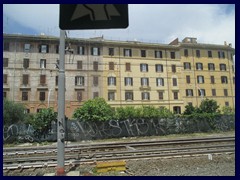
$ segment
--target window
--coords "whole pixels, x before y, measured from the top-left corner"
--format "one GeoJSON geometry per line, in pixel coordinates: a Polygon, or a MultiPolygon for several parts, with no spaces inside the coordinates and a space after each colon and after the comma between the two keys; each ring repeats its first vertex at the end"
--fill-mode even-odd
{"type": "Polygon", "coordinates": [[[163,93],[165,92],[161,91],[160,91],[158,92],[159,96],[159,100],[163,100],[163,96],[164,98],[163,93]]]}
{"type": "Polygon", "coordinates": [[[24,109],[24,114],[29,114],[30,113],[30,109],[24,109]]]}
{"type": "Polygon", "coordinates": [[[40,59],[40,67],[41,69],[45,69],[46,67],[46,59],[40,59]]]}
{"type": "Polygon", "coordinates": [[[22,84],[24,85],[28,85],[29,79],[29,75],[25,74],[24,73],[23,78],[22,84]]]}
{"type": "Polygon", "coordinates": [[[226,71],[226,64],[220,64],[220,70],[222,71],[226,71]]]}
{"type": "Polygon", "coordinates": [[[188,57],[188,49],[184,49],[184,56],[187,57],[188,57]]]}
{"type": "Polygon", "coordinates": [[[193,106],[193,103],[192,102],[188,102],[189,107],[190,106],[193,106]]]}
{"type": "Polygon", "coordinates": [[[146,57],[146,50],[141,50],[141,57],[146,57]]]}
{"type": "Polygon", "coordinates": [[[201,63],[196,63],[196,69],[199,70],[203,70],[203,64],[201,63]]]}
{"type": "Polygon", "coordinates": [[[23,68],[25,69],[29,68],[29,59],[23,59],[23,68]]]}
{"type": "Polygon", "coordinates": [[[108,85],[110,86],[113,85],[111,86],[116,86],[116,77],[108,77],[108,85]]]}
{"type": "Polygon", "coordinates": [[[218,51],[218,58],[221,59],[225,59],[225,55],[224,51],[218,51]]]}
{"type": "MultiPolygon", "coordinates": [[[[76,52],[80,55],[85,55],[85,47],[83,46],[78,46],[78,50],[77,48],[78,52],[76,52]]],[[[92,53],[92,55],[93,55],[93,54],[92,53]]]]}
{"type": "Polygon", "coordinates": [[[83,99],[83,92],[81,91],[77,91],[77,101],[81,102],[83,99]]]}
{"type": "Polygon", "coordinates": [[[186,83],[190,84],[191,83],[190,78],[190,76],[188,74],[186,77],[186,83]]]}
{"type": "Polygon", "coordinates": [[[75,86],[84,86],[84,77],[82,76],[76,76],[75,79],[75,86]]]}
{"type": "Polygon", "coordinates": [[[193,89],[186,89],[186,96],[193,96],[193,89]]]}
{"type": "Polygon", "coordinates": [[[171,59],[175,59],[175,52],[170,52],[170,57],[171,59]]]}
{"type": "Polygon", "coordinates": [[[148,86],[149,84],[149,79],[147,78],[141,78],[141,86],[148,86]]]}
{"type": "Polygon", "coordinates": [[[55,85],[58,86],[58,76],[56,76],[55,79],[55,85]]]}
{"type": "Polygon", "coordinates": [[[46,92],[42,91],[40,92],[39,93],[39,100],[41,101],[45,101],[45,93],[46,92]]]}
{"type": "Polygon", "coordinates": [[[23,93],[22,91],[22,101],[28,101],[28,92],[24,91],[23,93]]]}
{"type": "Polygon", "coordinates": [[[108,92],[108,100],[110,101],[115,100],[115,92],[108,92]]]}
{"type": "Polygon", "coordinates": [[[159,86],[164,86],[164,79],[162,78],[156,78],[156,85],[159,86]]]}
{"type": "Polygon", "coordinates": [[[184,62],[184,67],[185,71],[186,69],[191,70],[191,63],[187,62],[184,62]]]}
{"type": "Polygon", "coordinates": [[[179,106],[174,106],[173,109],[174,114],[181,114],[181,107],[179,106]]]}
{"type": "Polygon", "coordinates": [[[98,62],[96,61],[93,62],[93,67],[94,71],[98,71],[98,62]]]}
{"type": "Polygon", "coordinates": [[[177,86],[177,78],[172,78],[173,86],[177,86]]]}
{"type": "Polygon", "coordinates": [[[124,56],[129,57],[133,56],[132,55],[132,53],[131,49],[124,49],[124,56]]]}
{"type": "Polygon", "coordinates": [[[216,89],[212,89],[212,96],[216,96],[216,89]]]}
{"type": "Polygon", "coordinates": [[[155,67],[156,72],[163,72],[163,65],[161,64],[156,64],[155,67]]]}
{"type": "Polygon", "coordinates": [[[171,68],[172,66],[172,72],[175,73],[176,71],[176,65],[172,65],[171,68]]]}
{"type": "Polygon", "coordinates": [[[4,74],[3,77],[3,83],[6,84],[7,84],[7,74],[4,74]]]}
{"type": "Polygon", "coordinates": [[[98,76],[93,76],[93,84],[94,86],[98,86],[98,76]]]}
{"type": "Polygon", "coordinates": [[[126,65],[126,71],[131,71],[131,63],[126,63],[125,67],[126,65]]]}
{"type": "Polygon", "coordinates": [[[200,50],[196,50],[196,57],[200,58],[200,50]]]}
{"type": "Polygon", "coordinates": [[[10,48],[9,42],[4,42],[4,51],[9,51],[9,46],[10,48]]]}
{"type": "Polygon", "coordinates": [[[142,92],[142,100],[150,100],[150,93],[148,92],[142,92]]]}
{"type": "Polygon", "coordinates": [[[214,76],[210,76],[211,84],[215,84],[215,80],[214,76]]]}
{"type": "Polygon", "coordinates": [[[212,51],[208,51],[208,57],[211,58],[212,58],[212,51]]]}
{"type": "Polygon", "coordinates": [[[227,106],[229,106],[229,102],[225,102],[225,106],[229,107],[227,106]]]}
{"type": "Polygon", "coordinates": [[[78,70],[82,70],[83,66],[82,61],[77,61],[77,68],[78,70]]]}
{"type": "Polygon", "coordinates": [[[178,93],[179,92],[175,91],[173,93],[174,100],[178,99],[178,93]]]}
{"type": "Polygon", "coordinates": [[[109,62],[109,70],[114,70],[114,62],[109,62]]]}
{"type": "Polygon", "coordinates": [[[46,75],[40,75],[40,85],[44,86],[46,83],[46,75]]]}
{"type": "Polygon", "coordinates": [[[95,56],[99,56],[100,54],[100,48],[96,47],[92,47],[91,50],[91,55],[95,56]]]}
{"type": "Polygon", "coordinates": [[[221,76],[221,83],[223,84],[227,84],[228,82],[227,76],[221,76]]]}
{"type": "Polygon", "coordinates": [[[24,44],[24,52],[30,52],[30,44],[24,44]]]}
{"type": "Polygon", "coordinates": [[[99,92],[93,92],[93,98],[95,98],[99,97],[99,92]]]}
{"type": "Polygon", "coordinates": [[[162,51],[155,51],[155,58],[162,58],[162,51]]]}
{"type": "Polygon", "coordinates": [[[204,76],[197,76],[197,81],[199,84],[203,84],[204,82],[204,76]]]}
{"type": "Polygon", "coordinates": [[[199,96],[205,96],[206,94],[205,93],[205,89],[199,89],[198,92],[199,96]]]}
{"type": "Polygon", "coordinates": [[[228,96],[228,89],[224,89],[224,96],[228,96]]]}
{"type": "Polygon", "coordinates": [[[215,69],[215,65],[212,63],[208,63],[208,70],[210,70],[214,71],[215,69]]]}
{"type": "Polygon", "coordinates": [[[8,67],[8,58],[3,58],[3,67],[8,67]]]}
{"type": "Polygon", "coordinates": [[[125,100],[133,100],[133,92],[125,92],[125,100]]]}
{"type": "Polygon", "coordinates": [[[143,72],[148,72],[148,64],[140,64],[140,71],[143,72]]]}
{"type": "Polygon", "coordinates": [[[39,48],[39,53],[48,53],[49,51],[49,46],[47,45],[40,45],[39,48]]]}
{"type": "Polygon", "coordinates": [[[37,113],[41,112],[42,110],[43,109],[39,108],[37,109],[37,113]]]}
{"type": "Polygon", "coordinates": [[[125,86],[133,86],[133,78],[131,77],[126,77],[124,78],[125,84],[125,86]]]}
{"type": "Polygon", "coordinates": [[[109,56],[114,56],[114,48],[109,48],[108,51],[109,56]]]}

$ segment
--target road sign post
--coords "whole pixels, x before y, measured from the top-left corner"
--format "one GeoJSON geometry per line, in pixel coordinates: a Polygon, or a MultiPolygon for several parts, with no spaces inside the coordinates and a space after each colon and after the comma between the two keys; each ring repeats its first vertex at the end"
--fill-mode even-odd
{"type": "Polygon", "coordinates": [[[58,100],[58,110],[57,133],[57,170],[56,175],[61,176],[65,175],[64,164],[64,156],[65,126],[65,30],[93,29],[99,29],[122,28],[128,28],[128,4],[60,4],[60,16],[59,20],[60,34],[60,54],[59,69],[58,100]]]}
{"type": "Polygon", "coordinates": [[[64,153],[65,149],[64,145],[65,137],[65,32],[64,30],[60,30],[60,53],[59,60],[60,58],[59,65],[59,73],[58,78],[59,76],[58,83],[58,112],[57,131],[57,170],[56,175],[59,176],[63,176],[65,175],[64,164],[64,153]]]}

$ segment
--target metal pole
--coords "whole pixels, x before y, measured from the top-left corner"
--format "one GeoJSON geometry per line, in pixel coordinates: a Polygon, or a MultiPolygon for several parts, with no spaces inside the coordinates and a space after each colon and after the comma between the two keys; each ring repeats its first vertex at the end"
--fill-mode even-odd
{"type": "Polygon", "coordinates": [[[59,75],[58,94],[58,111],[57,134],[57,159],[58,163],[57,164],[57,168],[56,175],[59,176],[63,176],[65,175],[64,164],[64,151],[65,131],[65,32],[64,30],[60,30],[60,55],[59,60],[60,58],[59,65],[59,75]]]}

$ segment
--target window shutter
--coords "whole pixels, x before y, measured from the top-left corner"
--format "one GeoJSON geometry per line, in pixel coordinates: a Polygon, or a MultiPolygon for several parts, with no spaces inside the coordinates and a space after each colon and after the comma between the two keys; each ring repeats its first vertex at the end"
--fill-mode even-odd
{"type": "Polygon", "coordinates": [[[93,47],[91,47],[91,55],[93,55],[93,47]]]}
{"type": "Polygon", "coordinates": [[[98,48],[98,56],[100,56],[100,48],[98,48]]]}

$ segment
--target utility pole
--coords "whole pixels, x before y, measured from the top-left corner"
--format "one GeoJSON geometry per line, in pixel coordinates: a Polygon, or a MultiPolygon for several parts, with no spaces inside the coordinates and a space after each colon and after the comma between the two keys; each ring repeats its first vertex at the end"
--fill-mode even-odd
{"type": "Polygon", "coordinates": [[[65,175],[64,164],[65,144],[64,146],[65,140],[65,30],[60,30],[60,47],[59,67],[59,71],[58,94],[58,112],[57,131],[57,168],[56,175],[59,176],[63,176],[65,175]]]}

